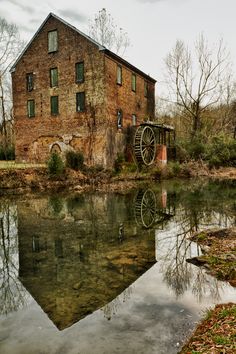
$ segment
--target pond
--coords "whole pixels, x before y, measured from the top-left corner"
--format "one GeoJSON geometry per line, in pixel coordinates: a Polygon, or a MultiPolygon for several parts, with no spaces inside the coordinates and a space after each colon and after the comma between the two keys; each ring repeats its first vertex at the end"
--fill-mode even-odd
{"type": "Polygon", "coordinates": [[[130,354],[177,353],[183,342],[202,316],[204,311],[215,303],[235,301],[236,289],[207,275],[204,270],[186,262],[187,258],[200,254],[201,250],[196,244],[189,242],[188,237],[196,231],[211,227],[229,227],[236,224],[236,189],[234,183],[197,181],[173,181],[146,185],[140,184],[136,189],[122,194],[97,192],[73,195],[37,195],[0,198],[0,354],[110,354],[115,353],[130,354]]]}

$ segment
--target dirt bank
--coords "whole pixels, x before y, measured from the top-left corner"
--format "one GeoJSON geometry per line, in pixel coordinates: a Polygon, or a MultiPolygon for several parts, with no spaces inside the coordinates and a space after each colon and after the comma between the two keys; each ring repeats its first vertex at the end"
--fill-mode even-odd
{"type": "Polygon", "coordinates": [[[142,180],[153,180],[168,179],[177,177],[182,178],[202,177],[207,178],[236,180],[236,168],[213,170],[209,171],[205,165],[189,163],[190,164],[184,164],[179,168],[170,163],[164,168],[159,166],[148,168],[144,168],[140,171],[130,172],[124,168],[120,172],[115,174],[113,170],[103,170],[94,168],[86,169],[83,172],[66,169],[62,176],[53,178],[48,175],[46,167],[27,167],[27,165],[20,168],[0,168],[0,194],[21,194],[27,192],[59,191],[64,190],[80,192],[90,189],[109,191],[123,191],[134,187],[136,182],[142,180]]]}

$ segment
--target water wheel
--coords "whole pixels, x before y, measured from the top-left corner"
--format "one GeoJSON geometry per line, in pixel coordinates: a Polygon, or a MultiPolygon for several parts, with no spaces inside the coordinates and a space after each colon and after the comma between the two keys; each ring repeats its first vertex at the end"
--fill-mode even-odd
{"type": "Polygon", "coordinates": [[[156,198],[154,192],[150,189],[145,190],[147,191],[139,191],[136,197],[135,204],[135,215],[136,221],[138,224],[147,228],[151,227],[155,221],[156,213],[156,198]]]}
{"type": "Polygon", "coordinates": [[[154,162],[156,155],[156,142],[154,130],[151,127],[147,126],[139,126],[136,132],[134,142],[134,147],[136,159],[139,165],[140,164],[150,165],[154,162]]]}

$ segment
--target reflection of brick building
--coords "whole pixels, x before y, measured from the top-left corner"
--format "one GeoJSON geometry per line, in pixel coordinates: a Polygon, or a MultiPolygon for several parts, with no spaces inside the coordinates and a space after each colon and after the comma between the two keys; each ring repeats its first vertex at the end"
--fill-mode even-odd
{"type": "Polygon", "coordinates": [[[145,119],[153,120],[154,114],[154,102],[155,80],[104,47],[100,45],[86,35],[53,14],[49,14],[33,38],[12,68],[13,94],[16,140],[16,157],[18,161],[44,161],[48,156],[50,149],[55,142],[60,142],[65,148],[69,145],[76,150],[83,151],[87,162],[108,166],[112,164],[118,152],[124,149],[124,132],[126,127],[138,124],[145,119]]]}
{"type": "Polygon", "coordinates": [[[18,225],[20,277],[22,283],[53,322],[61,330],[69,326],[112,301],[144,273],[155,264],[155,239],[154,230],[149,232],[136,224],[132,216],[130,205],[130,197],[102,195],[87,195],[86,199],[82,196],[70,199],[49,198],[34,199],[18,203],[18,225]]]}

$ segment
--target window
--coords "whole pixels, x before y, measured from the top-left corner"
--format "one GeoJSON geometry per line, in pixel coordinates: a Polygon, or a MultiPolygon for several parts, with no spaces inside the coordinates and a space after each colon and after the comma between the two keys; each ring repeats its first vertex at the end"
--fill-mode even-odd
{"type": "Polygon", "coordinates": [[[132,125],[135,126],[137,125],[137,116],[134,114],[132,114],[132,125]]]}
{"type": "Polygon", "coordinates": [[[144,96],[147,97],[148,97],[148,82],[146,81],[144,81],[144,96]]]}
{"type": "Polygon", "coordinates": [[[26,88],[28,92],[32,91],[34,87],[33,77],[33,73],[30,73],[26,74],[26,88]]]}
{"type": "Polygon", "coordinates": [[[123,113],[121,109],[117,110],[117,126],[118,128],[122,128],[123,122],[123,113]]]}
{"type": "Polygon", "coordinates": [[[48,32],[48,53],[54,52],[58,50],[58,35],[57,30],[53,30],[53,31],[48,32]]]}
{"type": "Polygon", "coordinates": [[[59,96],[51,96],[51,115],[58,115],[59,113],[58,97],[59,96]]]}
{"type": "Polygon", "coordinates": [[[53,87],[57,87],[58,85],[58,70],[57,68],[54,68],[50,69],[50,86],[53,87]]]}
{"type": "Polygon", "coordinates": [[[122,85],[122,67],[118,65],[117,68],[117,84],[122,85]]]}
{"type": "Polygon", "coordinates": [[[80,92],[76,94],[76,111],[79,112],[84,112],[85,110],[85,94],[84,92],[80,92]]]}
{"type": "Polygon", "coordinates": [[[35,115],[35,102],[32,98],[31,100],[28,100],[27,103],[27,113],[29,118],[34,117],[35,115]]]}
{"type": "Polygon", "coordinates": [[[80,83],[84,82],[84,62],[80,62],[75,64],[75,73],[76,77],[75,78],[76,83],[80,83]]]}
{"type": "Polygon", "coordinates": [[[132,91],[136,92],[136,75],[132,73],[131,83],[132,91]]]}

